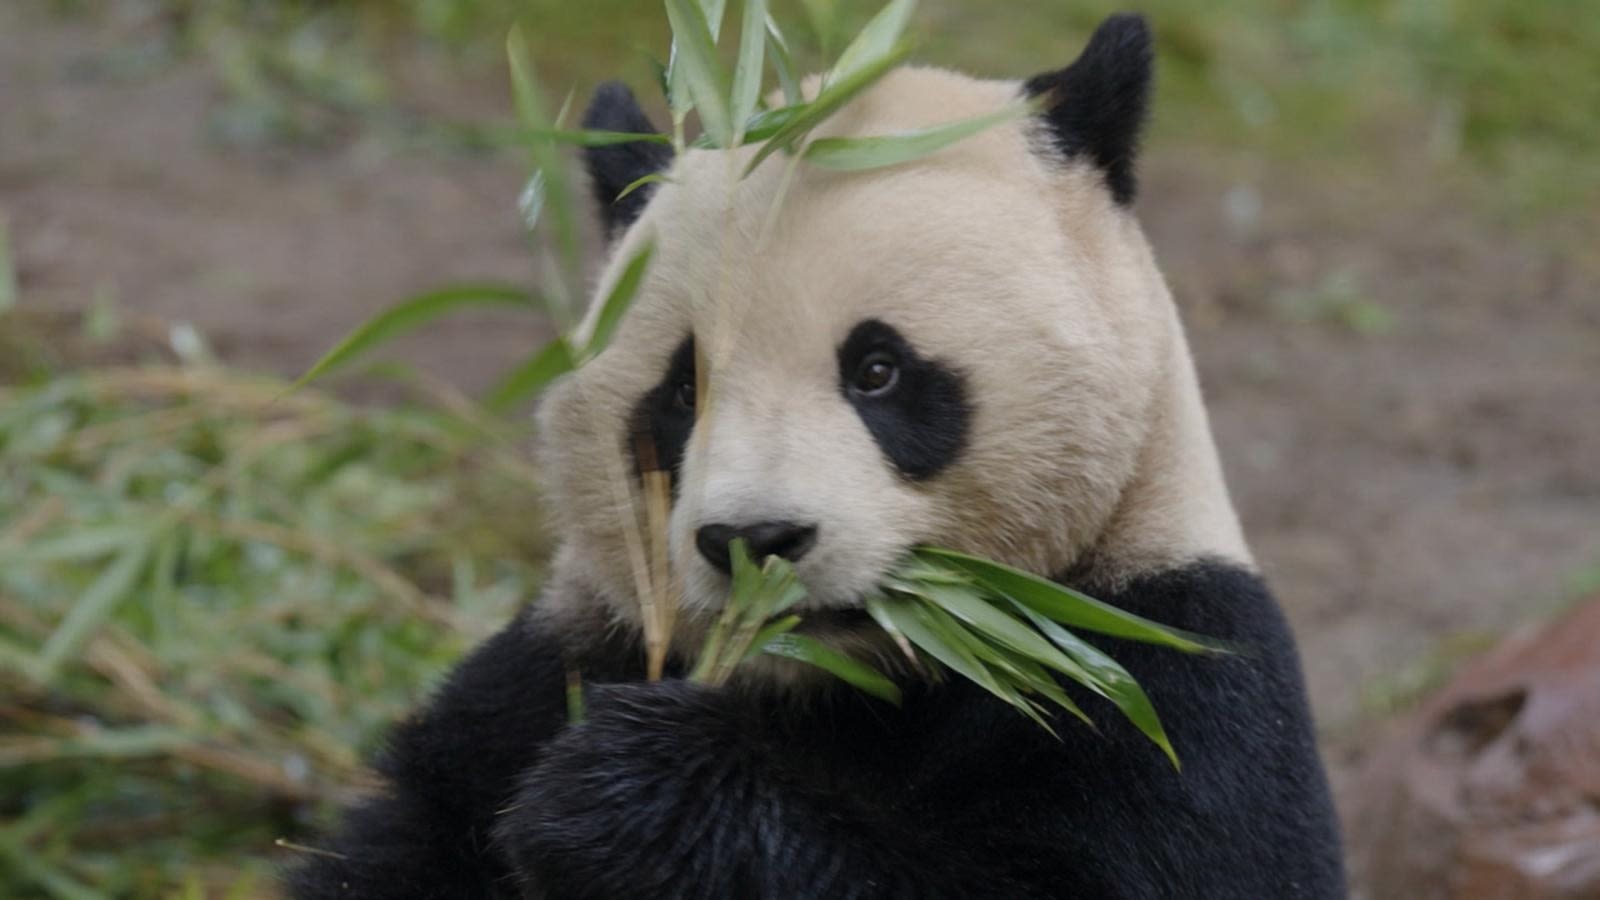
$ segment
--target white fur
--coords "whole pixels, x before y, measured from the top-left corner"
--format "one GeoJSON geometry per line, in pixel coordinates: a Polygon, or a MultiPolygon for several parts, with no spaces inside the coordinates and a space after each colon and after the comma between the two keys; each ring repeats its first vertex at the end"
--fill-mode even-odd
{"type": "MultiPolygon", "coordinates": [[[[1178,314],[1135,218],[1113,202],[1093,169],[1051,157],[1029,121],[1018,120],[909,165],[846,175],[800,165],[768,233],[762,234],[790,159],[779,153],[739,181],[751,152],[688,151],[619,245],[598,287],[601,296],[646,240],[658,245],[645,283],[607,351],[552,390],[540,414],[554,526],[564,541],[555,564],[555,603],[598,597],[620,620],[638,620],[626,531],[643,521],[624,453],[627,417],[639,397],[662,378],[669,355],[691,329],[712,361],[711,393],[686,453],[682,491],[671,517],[672,558],[682,579],[684,616],[691,624],[721,604],[726,580],[697,556],[692,535],[701,523],[790,519],[820,524],[819,544],[797,565],[813,605],[853,605],[908,548],[922,542],[970,551],[1048,575],[1086,564],[1114,578],[1211,555],[1247,565],[1251,560],[1227,494],[1178,314]],[[836,350],[854,325],[878,317],[903,333],[918,351],[964,372],[973,413],[967,448],[954,465],[924,483],[908,482],[895,472],[839,389],[836,350]]],[[[824,125],[821,135],[871,135],[945,122],[990,111],[1017,99],[1020,85],[912,67],[895,72],[824,125]]]]}

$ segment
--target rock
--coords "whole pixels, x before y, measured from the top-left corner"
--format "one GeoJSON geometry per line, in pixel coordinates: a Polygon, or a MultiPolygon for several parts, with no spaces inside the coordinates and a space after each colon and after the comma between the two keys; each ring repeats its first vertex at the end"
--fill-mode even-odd
{"type": "Polygon", "coordinates": [[[1445,688],[1387,731],[1352,796],[1350,837],[1355,880],[1371,900],[1575,900],[1600,898],[1600,597],[1549,624],[1517,632],[1463,669],[1445,688]]]}

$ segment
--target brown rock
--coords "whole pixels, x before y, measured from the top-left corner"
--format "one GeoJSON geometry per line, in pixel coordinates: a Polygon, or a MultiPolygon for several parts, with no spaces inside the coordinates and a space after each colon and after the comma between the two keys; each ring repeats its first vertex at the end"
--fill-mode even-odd
{"type": "Polygon", "coordinates": [[[1551,623],[1514,634],[1465,669],[1417,711],[1395,725],[1378,748],[1353,800],[1352,837],[1357,879],[1372,900],[1575,900],[1600,898],[1600,597],[1551,623]]]}

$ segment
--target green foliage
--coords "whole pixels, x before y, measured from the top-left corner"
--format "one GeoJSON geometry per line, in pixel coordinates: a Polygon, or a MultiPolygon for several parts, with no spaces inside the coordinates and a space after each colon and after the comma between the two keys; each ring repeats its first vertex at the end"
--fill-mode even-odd
{"type": "MultiPolygon", "coordinates": [[[[899,64],[908,51],[901,38],[915,5],[911,0],[892,0],[845,50],[816,97],[758,113],[768,44],[783,48],[787,39],[762,0],[743,0],[737,63],[731,79],[721,61],[717,39],[725,5],[697,0],[665,0],[673,32],[672,57],[663,85],[674,115],[674,142],[681,142],[685,116],[693,109],[705,128],[704,143],[728,150],[751,142],[760,144],[746,170],[746,175],[775,151],[798,152],[811,131],[899,64]]],[[[509,32],[505,45],[519,127],[514,134],[524,141],[531,173],[521,203],[529,231],[538,226],[543,209],[550,208],[562,263],[557,272],[561,300],[544,305],[565,332],[501,379],[485,398],[487,407],[502,412],[530,399],[548,383],[601,351],[642,284],[651,253],[648,246],[626,265],[613,290],[602,302],[588,340],[577,338],[571,300],[579,292],[577,229],[572,190],[557,146],[565,144],[589,147],[625,142],[627,137],[614,132],[563,129],[566,103],[554,118],[547,113],[521,26],[509,32]]],[[[816,141],[797,156],[827,168],[855,170],[908,163],[1025,113],[1029,106],[1021,104],[989,114],[905,134],[816,141]]],[[[366,322],[327,353],[296,384],[302,384],[351,361],[390,338],[462,306],[522,299],[511,289],[449,288],[406,301],[366,322]]],[[[773,57],[781,81],[793,81],[782,51],[773,57]]],[[[651,175],[628,186],[621,195],[666,175],[651,175]]]]}
{"type": "Polygon", "coordinates": [[[828,75],[829,80],[843,81],[855,76],[893,54],[896,48],[901,45],[903,36],[917,5],[915,0],[891,0],[883,8],[859,33],[840,55],[828,75]]]}
{"type": "MultiPolygon", "coordinates": [[[[1261,0],[1202,5],[1181,0],[1155,0],[1137,5],[1154,26],[1159,57],[1154,143],[1185,147],[1202,144],[1320,165],[1352,162],[1371,168],[1388,164],[1397,154],[1424,155],[1443,169],[1486,172],[1496,177],[1495,198],[1516,207],[1591,206],[1600,195],[1600,168],[1589,164],[1600,147],[1600,75],[1600,20],[1584,0],[1527,3],[1520,0],[1321,2],[1288,5],[1261,0]]],[[[928,55],[950,64],[1017,76],[1067,63],[1083,39],[1105,15],[1129,8],[1117,0],[1086,0],[1068,5],[1047,0],[1014,0],[1000,16],[968,0],[927,0],[945,26],[928,34],[928,55]]]]}
{"type": "MultiPolygon", "coordinates": [[[[674,64],[668,71],[668,96],[676,95],[680,82],[685,96],[692,102],[708,135],[717,147],[733,146],[733,124],[728,102],[729,81],[718,57],[715,37],[698,0],[665,0],[674,36],[674,64]]],[[[674,105],[676,111],[688,108],[679,103],[674,105]]]]}
{"type": "Polygon", "coordinates": [[[778,556],[768,556],[759,567],[751,559],[744,541],[735,539],[730,545],[732,572],[729,599],[707,637],[689,677],[693,680],[712,685],[725,684],[736,667],[767,641],[786,633],[800,623],[799,617],[793,615],[773,622],[774,617],[785,612],[805,596],[805,589],[798,581],[791,566],[778,556]]]}
{"type": "Polygon", "coordinates": [[[297,382],[297,387],[350,364],[368,351],[424,326],[450,313],[463,309],[487,306],[510,306],[532,310],[536,308],[532,297],[525,291],[511,287],[496,285],[459,285],[425,293],[388,308],[363,324],[344,338],[312,366],[297,382]]]}
{"type": "MultiPolygon", "coordinates": [[[[1384,157],[1402,143],[1424,148],[1446,167],[1465,163],[1503,177],[1500,195],[1517,205],[1582,205],[1600,192],[1600,174],[1590,165],[1600,138],[1600,24],[1585,0],[1313,3],[1288,8],[1262,0],[1217,4],[1154,0],[1138,7],[1156,26],[1160,62],[1157,140],[1212,145],[1321,161],[1384,157]]],[[[318,140],[341,133],[340,123],[353,114],[369,122],[405,119],[394,114],[387,70],[396,36],[407,36],[479,67],[494,59],[506,30],[518,20],[536,28],[543,72],[585,85],[618,75],[644,79],[653,49],[669,37],[659,0],[418,0],[309,2],[305,0],[160,0],[181,41],[210,59],[223,83],[226,100],[215,117],[218,133],[235,140],[318,140]]],[[[996,76],[1019,77],[1066,63],[1085,35],[1107,14],[1127,8],[1117,0],[1015,0],[1000,7],[974,0],[924,0],[927,57],[996,76]]],[[[874,10],[870,4],[832,0],[771,0],[774,19],[808,23],[767,44],[767,56],[780,56],[779,81],[787,86],[794,72],[821,70],[874,10]]],[[[878,14],[886,32],[905,4],[895,2],[878,14]]]]}
{"type": "Polygon", "coordinates": [[[602,300],[595,316],[593,329],[588,338],[581,357],[582,362],[591,359],[608,345],[615,330],[639,289],[654,252],[654,245],[646,242],[624,266],[613,287],[602,300]]]}
{"type": "Polygon", "coordinates": [[[499,426],[425,409],[359,411],[307,390],[285,396],[285,384],[204,370],[121,369],[64,377],[37,389],[0,390],[0,808],[0,889],[9,897],[163,896],[187,878],[217,897],[221,886],[264,882],[273,840],[298,833],[311,810],[343,797],[381,730],[408,709],[468,644],[488,633],[536,590],[543,543],[529,519],[534,476],[515,451],[484,431],[499,426]]]}
{"type": "Polygon", "coordinates": [[[821,669],[865,692],[897,705],[901,698],[900,690],[894,683],[860,661],[833,650],[821,642],[805,635],[785,631],[759,643],[759,651],[765,654],[800,661],[821,669]]]}
{"type": "Polygon", "coordinates": [[[1111,702],[1178,766],[1178,757],[1147,695],[1120,664],[1066,627],[1159,645],[1186,652],[1224,652],[1224,645],[1154,623],[1101,602],[1072,589],[998,563],[947,550],[922,547],[885,580],[880,595],[867,598],[868,613],[910,654],[912,645],[956,673],[971,680],[1050,730],[1045,703],[1053,704],[1090,725],[1089,717],[1062,689],[1057,678],[1062,676],[1111,702]]]}
{"type": "Polygon", "coordinates": [[[804,154],[805,162],[822,168],[849,171],[893,166],[924,157],[994,126],[1027,115],[1033,108],[1032,104],[1018,103],[987,114],[932,127],[889,135],[860,138],[820,138],[808,144],[804,154]]]}
{"type": "Polygon", "coordinates": [[[688,676],[692,680],[711,685],[724,685],[741,663],[762,654],[790,659],[822,669],[867,693],[898,705],[902,696],[897,685],[865,664],[830,648],[818,640],[794,632],[803,622],[803,616],[787,613],[806,593],[787,560],[769,555],[759,567],[751,560],[744,540],[735,540],[729,545],[732,573],[729,597],[721,615],[713,625],[688,676]]]}
{"type": "MultiPolygon", "coordinates": [[[[1125,667],[1066,627],[1164,646],[1181,652],[1228,652],[1226,645],[1158,624],[1100,602],[1077,591],[1008,566],[948,550],[921,547],[885,578],[879,593],[866,599],[866,610],[913,662],[925,666],[917,651],[989,691],[1052,732],[1046,704],[1052,704],[1093,726],[1087,714],[1067,695],[1058,679],[1064,677],[1110,702],[1178,766],[1178,757],[1150,700],[1125,667]]],[[[806,595],[791,566],[781,558],[768,556],[758,568],[741,539],[731,543],[732,577],[728,600],[703,645],[689,678],[711,685],[725,684],[740,663],[762,653],[811,664],[876,697],[899,704],[899,687],[872,668],[800,632],[805,616],[792,610],[806,595]]]]}

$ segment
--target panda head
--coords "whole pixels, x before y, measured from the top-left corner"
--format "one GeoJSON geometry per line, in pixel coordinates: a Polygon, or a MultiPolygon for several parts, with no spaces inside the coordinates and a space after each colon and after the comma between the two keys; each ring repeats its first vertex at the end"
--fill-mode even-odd
{"type": "MultiPolygon", "coordinates": [[[[632,529],[644,520],[636,471],[653,463],[674,473],[669,540],[689,636],[727,597],[727,541],[743,536],[754,551],[790,557],[809,592],[800,612],[819,622],[843,622],[907,550],[922,543],[960,549],[1052,576],[1091,563],[1142,569],[1190,554],[1245,555],[1221,481],[1177,317],[1129,206],[1134,196],[1133,158],[1150,84],[1151,38],[1141,18],[1120,15],[1103,23],[1075,63],[1024,83],[976,80],[942,70],[907,68],[893,72],[826,122],[816,136],[866,136],[915,129],[987,113],[1029,94],[1041,96],[1041,113],[987,131],[911,164],[854,173],[821,170],[776,153],[741,179],[753,151],[690,150],[677,160],[655,143],[591,149],[586,161],[614,247],[596,296],[603,296],[647,241],[656,248],[643,283],[607,350],[549,392],[540,414],[554,523],[562,537],[551,602],[596,604],[622,621],[637,619],[632,529]],[[624,186],[656,170],[671,176],[653,189],[611,202],[624,186]],[[696,410],[696,360],[707,366],[708,402],[696,410]]],[[[585,119],[589,127],[642,132],[649,123],[624,87],[601,88],[585,119]]]]}

